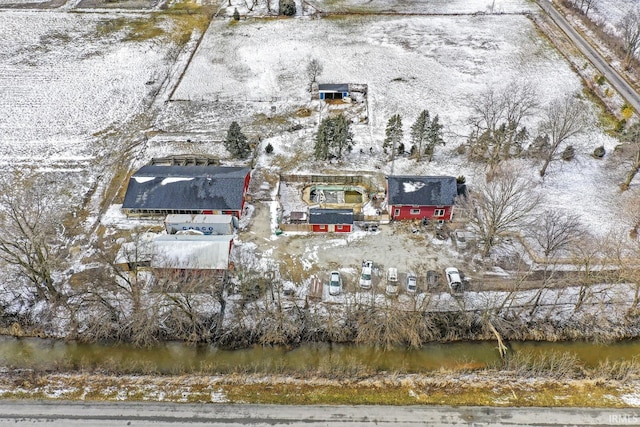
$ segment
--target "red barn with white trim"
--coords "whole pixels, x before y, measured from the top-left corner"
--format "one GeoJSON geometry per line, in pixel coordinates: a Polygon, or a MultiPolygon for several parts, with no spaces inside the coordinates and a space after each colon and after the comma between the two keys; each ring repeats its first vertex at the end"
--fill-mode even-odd
{"type": "Polygon", "coordinates": [[[352,209],[318,209],[314,208],[309,210],[309,224],[311,224],[313,232],[334,232],[338,233],[345,232],[351,232],[353,227],[354,219],[354,214],[352,209]]]}
{"type": "Polygon", "coordinates": [[[388,176],[387,181],[387,202],[391,218],[395,220],[431,219],[448,221],[452,219],[453,207],[457,193],[457,183],[455,177],[447,176],[388,176]]]}

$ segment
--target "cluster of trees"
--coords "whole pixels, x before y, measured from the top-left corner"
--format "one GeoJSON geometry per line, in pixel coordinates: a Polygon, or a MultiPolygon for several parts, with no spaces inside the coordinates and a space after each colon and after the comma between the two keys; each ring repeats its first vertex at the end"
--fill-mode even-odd
{"type": "MultiPolygon", "coordinates": [[[[411,141],[410,155],[419,161],[426,156],[431,162],[435,149],[437,145],[445,145],[442,132],[443,126],[439,121],[439,117],[437,114],[431,119],[428,110],[423,110],[418,116],[412,126],[410,135],[411,141]]],[[[397,154],[404,154],[405,150],[405,146],[403,141],[404,133],[401,114],[395,114],[389,120],[385,132],[385,138],[383,142],[383,150],[386,155],[391,151],[392,158],[397,154]]]]}
{"type": "Polygon", "coordinates": [[[342,114],[332,117],[327,117],[322,120],[320,124],[315,138],[314,153],[316,159],[321,160],[329,160],[334,158],[338,159],[342,158],[343,153],[352,151],[352,140],[353,136],[350,130],[350,121],[342,114]]]}
{"type": "Polygon", "coordinates": [[[494,170],[501,162],[524,155],[539,158],[542,162],[539,172],[540,176],[544,177],[551,162],[561,158],[567,159],[568,152],[573,151],[566,144],[571,138],[584,132],[588,122],[588,107],[578,94],[571,94],[555,100],[541,109],[535,92],[529,84],[512,83],[501,89],[491,87],[481,93],[472,100],[473,115],[470,120],[472,131],[468,138],[468,155],[471,160],[487,162],[490,171],[494,170]],[[541,111],[538,134],[530,144],[530,133],[523,123],[525,118],[531,117],[541,111]]]}

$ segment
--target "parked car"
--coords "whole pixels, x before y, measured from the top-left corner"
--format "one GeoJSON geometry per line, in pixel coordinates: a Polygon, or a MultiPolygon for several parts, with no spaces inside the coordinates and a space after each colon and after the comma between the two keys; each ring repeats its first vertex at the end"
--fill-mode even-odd
{"type": "Polygon", "coordinates": [[[455,232],[456,244],[458,249],[466,249],[467,245],[467,239],[465,235],[465,232],[461,230],[456,230],[455,232]]]}
{"type": "Polygon", "coordinates": [[[453,267],[445,268],[445,274],[448,285],[450,289],[453,293],[458,293],[462,291],[462,282],[460,274],[457,268],[453,267]]]}
{"type": "Polygon", "coordinates": [[[339,272],[337,271],[333,271],[330,275],[329,290],[329,294],[332,295],[338,295],[341,293],[342,287],[342,280],[339,272]]]}
{"type": "Polygon", "coordinates": [[[415,274],[416,273],[410,272],[407,274],[406,283],[406,291],[409,293],[416,293],[417,289],[417,278],[415,274]]]}
{"type": "Polygon", "coordinates": [[[386,283],[386,294],[392,296],[398,294],[398,275],[397,268],[390,267],[387,272],[386,283]]]}
{"type": "Polygon", "coordinates": [[[427,283],[428,288],[431,289],[435,288],[438,282],[439,278],[439,274],[434,270],[428,270],[426,275],[427,283]]]}
{"type": "Polygon", "coordinates": [[[364,289],[370,289],[372,285],[372,276],[373,262],[369,260],[365,260],[367,261],[363,261],[361,275],[359,281],[360,287],[364,289]]]}

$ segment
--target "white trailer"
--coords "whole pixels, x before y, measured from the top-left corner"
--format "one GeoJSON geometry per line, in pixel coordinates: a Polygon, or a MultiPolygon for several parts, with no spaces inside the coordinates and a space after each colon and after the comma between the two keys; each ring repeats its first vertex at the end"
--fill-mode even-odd
{"type": "Polygon", "coordinates": [[[196,215],[188,214],[169,214],[165,220],[165,227],[168,234],[174,234],[180,231],[193,230],[199,231],[206,235],[231,235],[237,227],[237,218],[231,215],[216,215],[200,214],[196,215]]]}

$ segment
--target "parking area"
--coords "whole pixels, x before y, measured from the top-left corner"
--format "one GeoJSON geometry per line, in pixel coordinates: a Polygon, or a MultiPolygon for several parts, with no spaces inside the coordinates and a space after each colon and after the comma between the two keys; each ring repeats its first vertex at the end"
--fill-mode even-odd
{"type": "Polygon", "coordinates": [[[362,292],[359,282],[363,260],[373,261],[372,278],[372,293],[384,293],[386,284],[385,275],[389,268],[396,268],[398,272],[399,294],[406,294],[406,277],[409,272],[416,273],[418,292],[445,291],[447,287],[444,277],[444,269],[451,266],[457,266],[463,272],[464,254],[458,252],[451,239],[443,240],[437,239],[433,230],[422,228],[416,229],[415,224],[407,222],[393,222],[381,225],[375,232],[357,230],[352,233],[339,234],[313,233],[286,233],[276,236],[270,228],[271,218],[269,203],[256,203],[249,226],[240,235],[241,241],[255,243],[245,250],[255,251],[254,256],[265,264],[279,266],[282,279],[295,282],[316,276],[323,283],[328,283],[331,271],[339,271],[342,278],[344,292],[362,292]]]}

